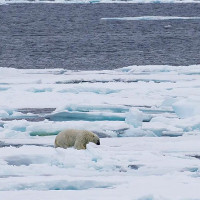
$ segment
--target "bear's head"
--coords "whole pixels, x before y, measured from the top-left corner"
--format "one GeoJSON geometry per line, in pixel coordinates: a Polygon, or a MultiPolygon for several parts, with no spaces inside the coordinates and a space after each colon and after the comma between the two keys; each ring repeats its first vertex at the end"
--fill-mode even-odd
{"type": "Polygon", "coordinates": [[[96,145],[100,145],[100,140],[98,136],[92,132],[88,131],[87,132],[87,141],[88,139],[87,143],[92,142],[96,144],[96,145]]]}
{"type": "Polygon", "coordinates": [[[92,142],[98,145],[100,145],[100,141],[99,137],[95,134],[94,133],[92,142]]]}

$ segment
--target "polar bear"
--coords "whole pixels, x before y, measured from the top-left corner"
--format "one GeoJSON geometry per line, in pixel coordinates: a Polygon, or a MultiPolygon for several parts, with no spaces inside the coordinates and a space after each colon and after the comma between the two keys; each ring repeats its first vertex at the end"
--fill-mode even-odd
{"type": "Polygon", "coordinates": [[[92,132],[85,130],[81,130],[69,129],[67,130],[62,131],[56,136],[55,141],[55,148],[60,147],[65,149],[69,147],[74,147],[74,148],[79,150],[82,149],[86,149],[86,145],[90,142],[92,142],[98,145],[100,145],[100,140],[98,136],[92,132]]]}

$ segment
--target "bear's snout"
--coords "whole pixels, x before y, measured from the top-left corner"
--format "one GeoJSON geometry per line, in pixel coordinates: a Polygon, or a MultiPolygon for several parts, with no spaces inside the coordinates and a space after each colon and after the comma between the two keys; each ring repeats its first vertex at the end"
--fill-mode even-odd
{"type": "Polygon", "coordinates": [[[99,145],[100,145],[100,140],[98,140],[96,144],[99,145]]]}

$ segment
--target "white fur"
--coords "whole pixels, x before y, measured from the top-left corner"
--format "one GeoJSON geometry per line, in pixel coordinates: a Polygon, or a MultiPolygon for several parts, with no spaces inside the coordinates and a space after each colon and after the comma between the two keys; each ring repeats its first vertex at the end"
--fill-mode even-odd
{"type": "Polygon", "coordinates": [[[85,130],[79,130],[70,129],[62,131],[56,136],[55,141],[55,147],[59,147],[64,148],[74,147],[74,148],[79,150],[82,149],[86,149],[86,145],[90,142],[92,142],[99,145],[100,144],[99,137],[95,134],[92,132],[85,130]]]}

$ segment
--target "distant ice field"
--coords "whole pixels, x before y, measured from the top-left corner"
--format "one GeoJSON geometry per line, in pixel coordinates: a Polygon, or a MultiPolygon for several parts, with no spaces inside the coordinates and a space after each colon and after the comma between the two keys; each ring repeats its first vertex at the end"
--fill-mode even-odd
{"type": "Polygon", "coordinates": [[[199,165],[200,159],[199,141],[200,137],[200,65],[184,66],[153,66],[132,66],[113,70],[93,71],[74,71],[62,69],[28,69],[0,68],[0,198],[8,200],[20,199],[25,200],[41,200],[45,199],[54,200],[77,199],[92,200],[109,199],[118,200],[193,200],[200,199],[199,165]],[[101,145],[89,143],[86,150],[82,150],[54,148],[54,140],[59,131],[71,128],[92,130],[100,137],[101,145]]]}
{"type": "Polygon", "coordinates": [[[142,16],[138,17],[126,17],[116,18],[118,17],[114,18],[103,18],[100,20],[127,20],[134,21],[145,20],[149,21],[158,20],[200,20],[200,17],[186,17],[170,16],[142,16]]]}

